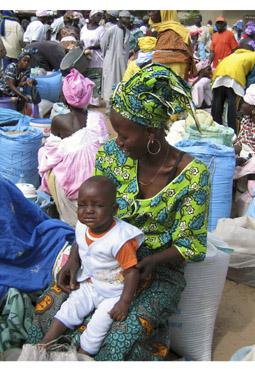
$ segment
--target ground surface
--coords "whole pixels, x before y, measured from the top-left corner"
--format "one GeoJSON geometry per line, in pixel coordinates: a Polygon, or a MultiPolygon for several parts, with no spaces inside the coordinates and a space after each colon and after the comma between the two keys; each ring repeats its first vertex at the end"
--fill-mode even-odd
{"type": "Polygon", "coordinates": [[[233,282],[227,280],[225,286],[217,316],[214,333],[213,352],[213,361],[228,361],[235,351],[244,346],[253,345],[255,344],[255,288],[233,282]]]}

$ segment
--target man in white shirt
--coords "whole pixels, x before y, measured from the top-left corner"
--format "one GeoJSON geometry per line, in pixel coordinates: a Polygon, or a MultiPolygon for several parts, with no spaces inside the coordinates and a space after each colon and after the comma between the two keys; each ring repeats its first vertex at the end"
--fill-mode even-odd
{"type": "Polygon", "coordinates": [[[24,38],[23,39],[25,43],[30,43],[34,41],[43,41],[49,39],[48,35],[47,34],[50,29],[50,24],[52,23],[53,19],[53,12],[51,11],[44,10],[40,11],[36,11],[36,16],[38,19],[31,22],[28,26],[24,34],[24,38]]]}
{"type": "Polygon", "coordinates": [[[6,51],[6,55],[3,61],[3,65],[4,69],[8,66],[7,65],[14,61],[17,61],[18,56],[20,53],[23,46],[23,30],[15,15],[13,11],[2,11],[1,18],[1,24],[0,37],[2,41],[6,51]]]}

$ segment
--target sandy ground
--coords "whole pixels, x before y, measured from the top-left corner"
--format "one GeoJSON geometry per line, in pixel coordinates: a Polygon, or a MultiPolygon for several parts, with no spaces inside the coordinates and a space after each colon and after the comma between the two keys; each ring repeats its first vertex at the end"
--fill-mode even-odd
{"type": "MultiPolygon", "coordinates": [[[[214,336],[212,354],[213,361],[229,361],[230,357],[241,347],[255,344],[255,288],[227,280],[226,280],[215,324],[214,336]]],[[[107,120],[107,125],[110,137],[114,137],[115,133],[108,118],[107,120]]],[[[100,108],[99,111],[104,112],[105,108],[100,108]]]]}
{"type": "Polygon", "coordinates": [[[227,280],[225,284],[221,301],[219,308],[215,325],[213,348],[213,361],[228,361],[235,351],[244,346],[255,345],[255,288],[240,284],[227,280]]]}

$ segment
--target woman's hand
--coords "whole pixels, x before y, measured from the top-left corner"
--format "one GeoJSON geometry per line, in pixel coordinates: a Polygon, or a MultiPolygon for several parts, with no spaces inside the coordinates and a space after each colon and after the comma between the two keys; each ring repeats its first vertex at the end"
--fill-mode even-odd
{"type": "Polygon", "coordinates": [[[29,96],[25,95],[23,95],[22,97],[23,101],[24,99],[26,103],[30,103],[31,102],[31,98],[29,96]]]}
{"type": "Polygon", "coordinates": [[[138,269],[140,273],[140,277],[141,279],[145,279],[154,271],[156,263],[155,262],[153,256],[146,256],[136,265],[136,269],[138,269]]]}
{"type": "Polygon", "coordinates": [[[73,245],[69,258],[67,262],[60,271],[57,276],[57,283],[58,285],[64,292],[69,293],[73,290],[78,289],[79,287],[79,283],[77,283],[76,278],[77,272],[80,267],[80,261],[78,253],[77,245],[73,245]]]}
{"type": "Polygon", "coordinates": [[[113,307],[109,313],[109,314],[113,320],[119,321],[123,321],[127,317],[129,306],[130,305],[126,303],[120,299],[113,307]]]}

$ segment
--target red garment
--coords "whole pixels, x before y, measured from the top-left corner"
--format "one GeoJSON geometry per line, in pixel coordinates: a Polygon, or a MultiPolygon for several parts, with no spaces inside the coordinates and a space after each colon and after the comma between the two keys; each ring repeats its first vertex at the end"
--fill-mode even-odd
{"type": "Polygon", "coordinates": [[[230,30],[225,30],[225,31],[221,33],[217,32],[212,35],[212,38],[211,49],[214,53],[213,68],[216,68],[219,62],[227,56],[231,54],[238,46],[238,43],[235,38],[233,32],[229,31],[230,30]]]}

